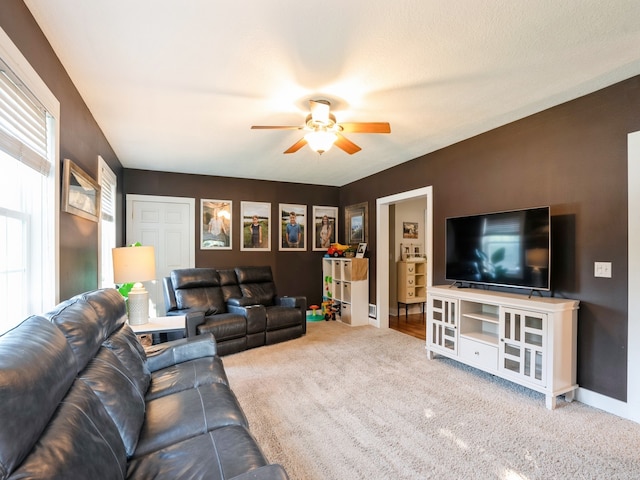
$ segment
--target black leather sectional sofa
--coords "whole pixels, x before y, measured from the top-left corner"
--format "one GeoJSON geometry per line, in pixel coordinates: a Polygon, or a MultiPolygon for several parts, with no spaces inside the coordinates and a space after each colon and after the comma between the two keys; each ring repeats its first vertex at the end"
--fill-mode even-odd
{"type": "Polygon", "coordinates": [[[252,266],[229,269],[197,268],[172,270],[170,277],[164,278],[164,295],[167,315],[186,315],[187,337],[201,334],[212,333],[217,341],[219,356],[265,345],[273,344],[299,337],[306,333],[306,298],[299,296],[278,296],[271,268],[267,266],[252,266]]]}
{"type": "Polygon", "coordinates": [[[206,334],[153,346],[145,352],[126,322],[125,302],[115,289],[106,289],[80,295],[64,302],[47,314],[31,317],[0,337],[0,479],[138,479],[197,480],[250,479],[279,480],[288,479],[284,468],[267,461],[248,429],[247,420],[229,384],[212,335],[206,334]]]}

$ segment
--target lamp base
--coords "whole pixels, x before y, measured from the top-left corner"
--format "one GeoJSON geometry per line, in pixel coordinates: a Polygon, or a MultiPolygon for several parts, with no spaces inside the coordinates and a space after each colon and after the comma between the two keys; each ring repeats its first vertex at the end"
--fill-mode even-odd
{"type": "Polygon", "coordinates": [[[141,283],[136,283],[129,293],[128,298],[128,317],[130,325],[140,325],[148,323],[149,317],[149,307],[148,302],[149,298],[148,293],[141,283]]]}

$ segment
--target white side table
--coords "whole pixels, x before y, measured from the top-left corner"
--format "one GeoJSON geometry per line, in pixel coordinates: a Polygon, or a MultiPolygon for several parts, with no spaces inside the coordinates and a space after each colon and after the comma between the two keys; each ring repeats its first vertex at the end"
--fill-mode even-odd
{"type": "Polygon", "coordinates": [[[151,333],[160,333],[179,332],[186,333],[185,316],[170,316],[150,318],[148,323],[140,325],[129,325],[137,335],[151,333]]]}

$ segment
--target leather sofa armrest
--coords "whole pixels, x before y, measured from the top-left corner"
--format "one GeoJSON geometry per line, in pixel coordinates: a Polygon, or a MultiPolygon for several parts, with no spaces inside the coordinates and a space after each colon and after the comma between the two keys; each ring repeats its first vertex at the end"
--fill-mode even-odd
{"type": "Polygon", "coordinates": [[[277,298],[277,304],[281,306],[296,308],[299,308],[305,311],[306,315],[306,297],[302,296],[285,296],[277,298]]]}
{"type": "Polygon", "coordinates": [[[247,307],[256,304],[256,300],[251,298],[245,297],[232,297],[227,300],[227,307],[235,306],[240,307],[247,307]]]}
{"type": "Polygon", "coordinates": [[[302,296],[285,296],[276,298],[276,303],[281,306],[300,309],[302,332],[304,334],[306,334],[307,325],[306,318],[307,302],[306,297],[302,296]]]}
{"type": "Polygon", "coordinates": [[[242,315],[246,318],[247,324],[247,333],[251,334],[255,333],[264,332],[266,328],[266,309],[263,305],[259,305],[237,306],[230,303],[227,306],[230,313],[242,315]]]}
{"type": "Polygon", "coordinates": [[[174,365],[195,359],[206,357],[212,357],[217,355],[217,345],[212,334],[205,334],[158,344],[147,348],[146,351],[148,369],[152,372],[174,365]]]}
{"type": "Polygon", "coordinates": [[[200,325],[205,323],[205,313],[200,311],[192,311],[187,313],[185,317],[185,321],[186,337],[195,337],[197,334],[197,327],[200,325]]]}
{"type": "Polygon", "coordinates": [[[282,466],[277,464],[270,464],[272,465],[267,465],[254,469],[232,478],[231,480],[288,480],[289,478],[286,472],[282,466]]]}

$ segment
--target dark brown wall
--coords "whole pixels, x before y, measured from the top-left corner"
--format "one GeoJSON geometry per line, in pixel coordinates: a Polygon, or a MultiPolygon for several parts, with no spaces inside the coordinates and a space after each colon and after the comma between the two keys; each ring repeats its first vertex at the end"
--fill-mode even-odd
{"type": "Polygon", "coordinates": [[[232,250],[203,250],[199,249],[200,231],[200,222],[196,222],[196,239],[195,262],[197,267],[214,267],[219,268],[254,265],[270,265],[274,273],[279,295],[305,295],[310,303],[317,303],[321,302],[322,284],[321,260],[323,252],[313,252],[311,238],[307,236],[307,252],[278,251],[279,239],[276,220],[279,214],[279,203],[303,204],[307,206],[307,226],[311,217],[313,205],[338,206],[339,192],[338,187],[332,187],[231,178],[182,174],[129,169],[125,169],[124,180],[124,190],[126,194],[169,196],[196,198],[196,218],[201,218],[200,199],[212,199],[229,200],[233,201],[232,250]],[[272,230],[271,235],[271,252],[240,251],[240,201],[255,201],[271,203],[272,230]]]}
{"type": "MultiPolygon", "coordinates": [[[[122,175],[122,166],[66,72],[22,0],[1,0],[0,5],[0,25],[60,102],[60,163],[67,157],[72,160],[93,177],[97,179],[98,167],[98,155],[102,156],[116,175],[122,175]]],[[[98,224],[61,211],[60,216],[60,299],[66,299],[78,293],[98,288],[98,224]]]]}
{"type": "Polygon", "coordinates": [[[345,186],[341,190],[340,207],[368,200],[370,212],[369,233],[371,253],[370,298],[375,301],[376,266],[375,261],[375,199],[425,186],[433,186],[434,224],[434,284],[444,283],[445,217],[546,205],[551,206],[553,237],[552,284],[555,296],[563,296],[580,300],[578,335],[578,382],[582,387],[622,400],[626,400],[627,356],[627,166],[627,134],[640,129],[640,77],[636,77],[595,93],[537,114],[345,186]],[[594,261],[612,261],[613,279],[594,278],[594,261]]]}

